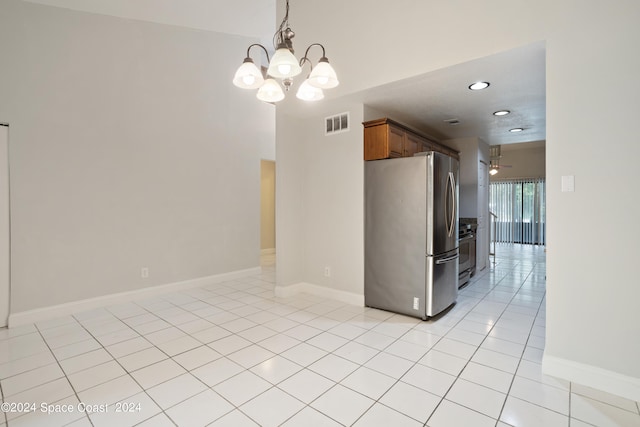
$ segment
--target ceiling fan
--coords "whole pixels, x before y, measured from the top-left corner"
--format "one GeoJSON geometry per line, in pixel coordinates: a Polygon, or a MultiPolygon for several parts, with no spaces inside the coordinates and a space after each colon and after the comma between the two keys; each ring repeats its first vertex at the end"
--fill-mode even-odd
{"type": "Polygon", "coordinates": [[[489,174],[493,176],[497,174],[500,168],[511,168],[513,165],[500,165],[501,151],[501,145],[490,146],[490,159],[489,174]]]}

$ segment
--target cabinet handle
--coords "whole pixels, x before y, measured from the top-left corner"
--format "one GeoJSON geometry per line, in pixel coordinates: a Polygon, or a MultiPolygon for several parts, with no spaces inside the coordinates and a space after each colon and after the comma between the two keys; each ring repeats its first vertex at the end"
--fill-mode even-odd
{"type": "MultiPolygon", "coordinates": [[[[452,209],[451,210],[451,215],[450,222],[448,226],[448,237],[451,237],[455,228],[456,207],[455,190],[455,178],[453,173],[449,172],[448,180],[450,193],[450,197],[451,197],[450,201],[452,209]]],[[[449,202],[449,200],[446,201],[449,202]]]]}

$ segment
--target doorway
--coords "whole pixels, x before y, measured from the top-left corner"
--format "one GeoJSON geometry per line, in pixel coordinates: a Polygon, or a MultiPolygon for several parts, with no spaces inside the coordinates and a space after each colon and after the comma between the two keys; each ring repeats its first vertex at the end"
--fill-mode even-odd
{"type": "Polygon", "coordinates": [[[8,323],[8,319],[10,306],[10,248],[9,195],[9,168],[8,147],[9,129],[8,125],[0,124],[0,327],[6,327],[8,323]]]}
{"type": "Polygon", "coordinates": [[[260,196],[261,204],[260,214],[261,220],[260,232],[261,266],[269,266],[275,264],[275,249],[276,245],[275,236],[275,194],[276,190],[275,185],[275,161],[265,160],[261,160],[261,198],[260,196]]]}
{"type": "Polygon", "coordinates": [[[546,245],[546,235],[545,178],[527,178],[495,181],[491,183],[491,208],[498,218],[495,227],[495,241],[501,243],[511,243],[541,245],[546,245]]]}

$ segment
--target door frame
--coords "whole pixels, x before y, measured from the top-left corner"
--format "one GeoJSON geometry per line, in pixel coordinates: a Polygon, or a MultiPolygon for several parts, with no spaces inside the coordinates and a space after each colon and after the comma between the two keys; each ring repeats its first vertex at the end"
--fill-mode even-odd
{"type": "Polygon", "coordinates": [[[260,251],[261,255],[270,255],[275,254],[276,241],[275,240],[276,231],[275,224],[275,217],[276,213],[275,209],[276,185],[275,179],[276,161],[269,159],[261,158],[260,161],[260,251]],[[265,182],[265,170],[264,168],[266,163],[272,164],[273,174],[266,177],[268,182],[265,182]],[[263,247],[265,238],[270,241],[270,247],[263,247]],[[265,237],[265,231],[269,234],[265,237]],[[266,226],[269,230],[264,230],[266,226]]]}
{"type": "Polygon", "coordinates": [[[0,274],[5,277],[0,277],[0,301],[2,301],[0,308],[0,327],[7,327],[10,313],[11,299],[11,239],[10,216],[10,185],[9,162],[9,125],[0,121],[0,163],[0,186],[5,187],[0,190],[7,193],[1,197],[6,197],[6,212],[0,212],[0,226],[4,231],[0,232],[4,234],[6,231],[6,247],[4,243],[1,244],[5,247],[0,248],[0,274]],[[2,218],[4,215],[6,219],[2,218]],[[6,297],[6,303],[4,302],[6,297]]]}

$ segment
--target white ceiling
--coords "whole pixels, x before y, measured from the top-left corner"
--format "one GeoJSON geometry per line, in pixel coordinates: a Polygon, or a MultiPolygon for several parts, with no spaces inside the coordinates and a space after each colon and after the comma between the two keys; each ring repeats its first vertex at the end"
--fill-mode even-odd
{"type": "Polygon", "coordinates": [[[275,30],[275,22],[276,0],[123,0],[26,0],[36,3],[87,12],[160,23],[218,32],[254,37],[261,39],[270,40],[275,30]]]}
{"type": "MultiPolygon", "coordinates": [[[[545,48],[542,42],[388,84],[351,95],[367,105],[385,112],[389,117],[425,131],[437,138],[443,139],[479,137],[491,145],[546,140],[545,81],[545,48]],[[468,85],[480,79],[492,84],[488,89],[476,92],[470,91],[468,85]],[[513,113],[503,117],[496,117],[491,114],[499,109],[508,109],[513,113]],[[509,128],[522,127],[526,130],[517,134],[509,133],[509,128]],[[457,119],[460,123],[454,126],[444,123],[448,119],[457,119]]],[[[269,43],[275,29],[276,0],[27,0],[32,2],[88,12],[253,37],[269,43]]]]}
{"type": "Polygon", "coordinates": [[[492,145],[497,145],[546,140],[545,79],[545,51],[544,42],[531,45],[486,57],[371,89],[357,95],[366,105],[385,112],[389,116],[416,128],[423,129],[433,136],[442,139],[477,137],[492,145]],[[487,89],[480,91],[470,91],[467,86],[477,81],[486,81],[492,83],[487,89]],[[493,116],[493,112],[504,109],[510,110],[511,114],[500,117],[493,116]],[[525,128],[521,133],[510,133],[509,129],[518,127],[525,128]],[[452,126],[444,121],[451,119],[459,119],[459,124],[452,126]]]}

